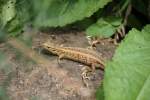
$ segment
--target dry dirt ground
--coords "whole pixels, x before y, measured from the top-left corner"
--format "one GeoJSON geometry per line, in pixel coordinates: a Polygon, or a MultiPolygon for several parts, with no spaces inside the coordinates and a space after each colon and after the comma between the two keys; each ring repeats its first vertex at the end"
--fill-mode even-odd
{"type": "MultiPolygon", "coordinates": [[[[2,70],[2,73],[10,77],[8,82],[4,82],[8,84],[6,88],[7,92],[11,100],[95,100],[95,93],[97,89],[100,85],[103,78],[104,71],[97,69],[93,79],[85,81],[90,85],[86,87],[82,80],[81,75],[81,70],[84,65],[80,63],[69,60],[64,59],[58,62],[58,57],[45,52],[44,53],[40,45],[45,42],[48,41],[57,45],[86,48],[90,46],[86,37],[85,33],[80,31],[76,31],[52,30],[54,31],[42,32],[35,32],[29,31],[25,32],[21,35],[22,39],[10,39],[0,44],[0,50],[6,57],[4,64],[0,64],[1,68],[6,65],[10,68],[7,72],[2,70]],[[26,42],[30,40],[32,42],[26,42]]],[[[101,53],[103,57],[107,60],[111,59],[112,56],[116,47],[114,44],[107,41],[102,41],[102,43],[96,45],[97,51],[101,53]]]]}

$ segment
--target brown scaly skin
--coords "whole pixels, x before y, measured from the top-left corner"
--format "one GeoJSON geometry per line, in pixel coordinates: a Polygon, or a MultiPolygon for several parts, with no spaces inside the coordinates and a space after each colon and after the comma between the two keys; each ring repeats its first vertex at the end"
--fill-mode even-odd
{"type": "MultiPolygon", "coordinates": [[[[48,42],[47,42],[42,45],[44,49],[48,50],[50,52],[59,56],[59,59],[65,58],[68,59],[82,63],[87,65],[90,66],[91,70],[90,71],[92,71],[92,73],[95,69],[96,68],[104,69],[104,62],[102,58],[99,53],[98,53],[95,51],[82,48],[72,47],[63,47],[55,46],[51,44],[48,42]]],[[[82,73],[82,74],[85,78],[87,74],[85,73],[89,72],[89,68],[88,67],[88,72],[87,70],[82,73]]]]}

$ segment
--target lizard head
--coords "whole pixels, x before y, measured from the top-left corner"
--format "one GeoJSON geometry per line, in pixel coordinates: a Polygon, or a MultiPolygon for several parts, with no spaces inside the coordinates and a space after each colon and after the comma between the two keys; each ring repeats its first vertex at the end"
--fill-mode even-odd
{"type": "Polygon", "coordinates": [[[57,52],[57,46],[56,46],[53,44],[49,42],[46,42],[42,44],[42,47],[48,51],[50,51],[52,53],[56,54],[57,52]]]}

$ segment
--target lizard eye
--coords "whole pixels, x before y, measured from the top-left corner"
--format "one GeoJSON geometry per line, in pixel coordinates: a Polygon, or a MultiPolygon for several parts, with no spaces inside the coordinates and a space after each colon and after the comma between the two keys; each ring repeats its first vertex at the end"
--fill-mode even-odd
{"type": "Polygon", "coordinates": [[[47,46],[45,47],[49,48],[51,47],[47,46]]]}

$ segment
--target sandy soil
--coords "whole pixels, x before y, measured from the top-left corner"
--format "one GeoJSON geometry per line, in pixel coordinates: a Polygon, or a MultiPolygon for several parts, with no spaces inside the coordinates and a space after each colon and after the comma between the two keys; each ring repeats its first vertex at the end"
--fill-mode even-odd
{"type": "MultiPolygon", "coordinates": [[[[96,70],[94,77],[92,80],[86,80],[90,87],[85,87],[85,85],[82,80],[81,75],[81,69],[86,65],[84,65],[80,63],[69,60],[64,59],[59,62],[58,64],[58,57],[44,52],[40,46],[43,42],[49,41],[54,44],[59,45],[75,47],[79,47],[86,48],[90,46],[84,32],[74,30],[70,31],[58,30],[52,30],[54,31],[42,32],[34,32],[30,31],[24,32],[21,36],[22,38],[19,42],[13,39],[8,39],[8,41],[1,43],[0,47],[0,51],[3,52],[6,57],[5,64],[6,62],[10,69],[6,74],[3,70],[4,74],[10,75],[10,81],[8,81],[9,85],[7,85],[7,92],[11,100],[95,100],[95,93],[97,89],[100,85],[103,78],[104,72],[101,70],[96,70]],[[26,42],[22,42],[22,39],[25,41],[26,42]]],[[[116,47],[115,45],[107,41],[103,41],[103,43],[95,45],[98,52],[102,54],[102,55],[106,60],[110,60],[113,54],[116,47]]]]}

